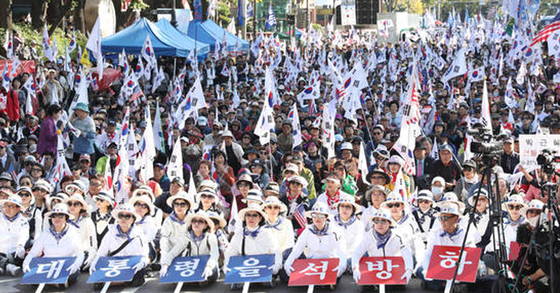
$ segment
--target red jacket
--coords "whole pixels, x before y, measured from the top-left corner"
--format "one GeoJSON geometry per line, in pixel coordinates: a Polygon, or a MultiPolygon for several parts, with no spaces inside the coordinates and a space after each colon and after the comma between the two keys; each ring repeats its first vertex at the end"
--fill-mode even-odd
{"type": "Polygon", "coordinates": [[[7,114],[9,118],[12,122],[17,122],[20,118],[18,92],[17,92],[12,88],[11,88],[6,97],[6,108],[0,111],[0,113],[7,114]]]}

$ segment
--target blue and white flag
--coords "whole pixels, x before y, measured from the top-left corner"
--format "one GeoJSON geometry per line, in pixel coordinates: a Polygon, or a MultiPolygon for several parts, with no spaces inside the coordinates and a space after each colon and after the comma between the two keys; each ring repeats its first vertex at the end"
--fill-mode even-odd
{"type": "Polygon", "coordinates": [[[246,8],[246,16],[247,18],[252,17],[254,17],[254,9],[251,1],[249,1],[246,8]]]}
{"type": "Polygon", "coordinates": [[[265,26],[265,30],[269,29],[276,26],[277,25],[277,21],[275,17],[274,12],[272,8],[272,4],[269,5],[267,20],[265,26]]]}

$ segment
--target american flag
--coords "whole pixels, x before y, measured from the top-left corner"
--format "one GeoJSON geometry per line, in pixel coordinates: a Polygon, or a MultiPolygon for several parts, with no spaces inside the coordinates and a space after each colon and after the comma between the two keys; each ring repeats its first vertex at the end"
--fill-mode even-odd
{"type": "Polygon", "coordinates": [[[294,217],[298,223],[302,228],[305,228],[307,224],[307,221],[305,217],[305,209],[303,204],[301,204],[295,209],[294,213],[294,217]]]}
{"type": "Polygon", "coordinates": [[[547,25],[540,31],[538,33],[533,39],[531,45],[532,46],[540,42],[546,41],[551,34],[556,31],[560,29],[560,13],[558,13],[551,21],[548,25],[547,25]]]}

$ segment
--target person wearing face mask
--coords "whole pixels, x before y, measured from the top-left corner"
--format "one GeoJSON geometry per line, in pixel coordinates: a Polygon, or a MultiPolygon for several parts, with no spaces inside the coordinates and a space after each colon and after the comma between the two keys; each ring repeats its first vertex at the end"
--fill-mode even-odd
{"type": "Polygon", "coordinates": [[[359,266],[360,259],[367,253],[367,257],[389,257],[402,256],[404,261],[406,270],[401,278],[406,278],[407,282],[410,280],[413,268],[413,261],[412,254],[408,247],[404,245],[401,239],[393,230],[397,223],[392,218],[389,211],[385,209],[380,209],[372,215],[367,217],[368,221],[372,223],[373,229],[365,234],[362,241],[360,241],[352,255],[351,261],[354,280],[358,283],[361,277],[359,266]]]}
{"type": "Polygon", "coordinates": [[[431,191],[433,195],[436,202],[440,200],[442,197],[445,190],[445,186],[446,184],[445,179],[439,176],[436,177],[432,179],[431,187],[431,191]]]}
{"type": "Polygon", "coordinates": [[[538,200],[531,200],[527,206],[521,210],[521,215],[525,217],[531,226],[534,228],[537,226],[539,219],[540,221],[540,216],[543,210],[544,204],[542,201],[538,200]]]}
{"type": "Polygon", "coordinates": [[[453,192],[458,195],[459,199],[464,202],[466,202],[468,198],[469,194],[469,190],[479,181],[479,177],[476,171],[476,163],[472,160],[468,160],[463,163],[462,167],[463,173],[463,177],[460,178],[454,188],[453,192]]]}

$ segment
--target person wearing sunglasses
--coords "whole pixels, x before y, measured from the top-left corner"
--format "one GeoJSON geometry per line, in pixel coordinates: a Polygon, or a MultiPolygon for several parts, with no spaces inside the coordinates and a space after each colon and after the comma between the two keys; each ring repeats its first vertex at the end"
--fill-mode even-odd
{"type": "MultiPolygon", "coordinates": [[[[138,263],[132,266],[135,273],[132,281],[125,284],[137,287],[141,285],[145,282],[145,275],[146,267],[149,263],[149,247],[146,242],[144,234],[140,228],[135,225],[135,221],[140,218],[131,204],[127,203],[117,206],[111,213],[116,220],[116,224],[110,225],[107,233],[101,242],[100,246],[94,259],[90,267],[90,273],[96,270],[96,264],[99,258],[105,256],[140,256],[142,257],[138,263]]],[[[103,283],[94,283],[94,290],[98,290],[102,287],[103,283]]]]}
{"type": "Polygon", "coordinates": [[[27,219],[20,214],[23,207],[20,196],[12,195],[9,198],[0,200],[0,206],[2,206],[2,213],[0,217],[0,275],[8,274],[12,276],[18,276],[22,273],[20,267],[25,256],[25,245],[29,237],[29,225],[27,219]]]}
{"type": "MultiPolygon", "coordinates": [[[[497,241],[499,244],[499,238],[493,239],[499,232],[496,230],[492,233],[486,233],[488,229],[492,229],[492,224],[490,218],[490,214],[489,209],[490,201],[487,189],[481,188],[477,203],[476,198],[478,194],[478,189],[473,192],[472,196],[468,199],[469,209],[474,210],[474,218],[472,223],[478,235],[477,238],[477,246],[483,248],[483,260],[484,258],[484,254],[489,253],[493,253],[493,241],[497,241]]],[[[450,194],[454,199],[458,200],[454,193],[446,193],[443,198],[447,198],[450,194]]],[[[488,260],[492,263],[491,269],[493,267],[494,257],[492,256],[492,260],[488,260]]]]}
{"type": "Polygon", "coordinates": [[[351,269],[351,258],[356,248],[363,238],[365,230],[363,222],[358,219],[356,215],[361,212],[362,208],[359,204],[356,203],[354,197],[350,196],[343,196],[335,205],[335,207],[338,212],[334,217],[333,226],[338,229],[344,243],[345,253],[347,257],[347,269],[351,269]]]}
{"type": "MultiPolygon", "coordinates": [[[[282,255],[278,244],[269,229],[264,229],[268,217],[259,204],[255,203],[250,203],[247,207],[243,209],[238,213],[238,217],[242,222],[242,230],[234,234],[226,251],[224,258],[224,271],[226,275],[229,270],[228,265],[229,261],[232,256],[245,255],[274,254],[275,261],[271,268],[274,276],[278,273],[282,265],[282,255]]],[[[232,289],[238,289],[242,287],[242,284],[232,284],[232,289]]],[[[264,284],[272,288],[274,285],[274,277],[270,284],[264,284]]]]}
{"type": "Polygon", "coordinates": [[[32,188],[33,193],[35,200],[36,207],[42,211],[44,211],[48,208],[46,200],[52,191],[52,187],[51,186],[46,180],[42,179],[41,180],[35,181],[35,183],[32,188]]]}
{"type": "Polygon", "coordinates": [[[30,264],[33,258],[42,257],[76,257],[71,266],[66,270],[70,272],[70,276],[64,288],[76,282],[80,273],[80,268],[84,260],[84,254],[80,235],[77,230],[72,228],[68,221],[75,218],[70,214],[68,206],[64,203],[59,203],[49,212],[44,215],[50,222],[50,227],[44,230],[35,241],[31,249],[23,262],[23,271],[27,273],[30,269],[30,264]]]}
{"type": "MultiPolygon", "coordinates": [[[[460,219],[462,216],[462,212],[458,204],[450,202],[446,202],[439,206],[440,210],[436,215],[440,224],[440,225],[434,227],[428,235],[428,241],[426,251],[421,264],[417,266],[416,275],[419,278],[423,280],[423,287],[431,290],[438,290],[445,285],[445,281],[427,281],[425,277],[429,267],[430,261],[434,246],[438,245],[443,246],[452,246],[461,247],[466,236],[465,247],[476,247],[476,229],[470,229],[468,235],[466,234],[467,228],[460,225],[460,219]]],[[[462,286],[465,284],[457,284],[456,285],[462,286]]]]}
{"type": "Polygon", "coordinates": [[[223,216],[220,215],[214,211],[209,211],[206,212],[208,216],[213,222],[214,226],[212,232],[217,236],[218,246],[220,255],[219,260],[219,267],[222,267],[225,253],[228,246],[229,246],[229,242],[228,235],[225,231],[225,227],[227,226],[227,223],[223,216]]]}
{"type": "Polygon", "coordinates": [[[78,231],[82,245],[82,249],[85,254],[85,261],[82,268],[84,270],[88,268],[95,255],[98,245],[97,240],[97,236],[95,232],[95,225],[89,214],[89,207],[81,194],[75,193],[64,201],[68,205],[70,214],[72,215],[73,219],[68,220],[69,224],[78,231]]]}
{"type": "Polygon", "coordinates": [[[158,197],[162,195],[162,193],[156,196],[158,188],[153,189],[151,188],[157,186],[157,183],[149,179],[147,185],[142,185],[133,191],[132,198],[139,196],[144,196],[142,195],[148,196],[150,201],[152,205],[152,209],[150,210],[150,214],[153,219],[157,229],[161,227],[163,220],[163,214],[164,214],[163,210],[154,205],[154,203],[158,197]]]}
{"type": "Polygon", "coordinates": [[[223,211],[219,207],[218,197],[214,189],[208,188],[204,188],[197,194],[197,198],[198,206],[194,211],[195,213],[200,211],[204,211],[206,212],[210,211],[214,211],[220,215],[223,215],[223,211]]]}
{"type": "MultiPolygon", "coordinates": [[[[283,260],[285,260],[290,253],[295,242],[293,225],[290,221],[284,218],[284,216],[287,211],[287,207],[275,196],[269,196],[261,206],[267,215],[267,219],[264,228],[270,231],[274,238],[276,243],[278,243],[280,251],[282,252],[283,260]]],[[[284,281],[288,281],[286,273],[281,269],[279,273],[280,278],[284,281]]]]}
{"type": "MultiPolygon", "coordinates": [[[[22,203],[22,209],[21,213],[27,220],[29,224],[29,239],[26,244],[26,248],[31,246],[36,235],[35,234],[36,227],[41,227],[42,219],[42,215],[40,211],[36,208],[35,203],[35,199],[32,192],[31,188],[26,186],[20,186],[17,191],[17,195],[20,196],[22,203]]],[[[37,237],[39,234],[37,232],[37,237]]]]}
{"type": "Polygon", "coordinates": [[[108,227],[110,224],[114,224],[115,220],[111,215],[114,205],[114,200],[113,196],[105,191],[101,191],[93,197],[97,208],[98,209],[91,213],[91,217],[94,223],[97,237],[98,246],[105,235],[108,231],[108,227]]]}
{"type": "Polygon", "coordinates": [[[415,202],[415,206],[412,211],[412,215],[417,224],[421,234],[421,237],[425,245],[427,242],[426,237],[428,233],[433,227],[437,220],[435,216],[437,211],[434,207],[433,195],[430,190],[425,189],[419,192],[416,198],[415,202]]]}
{"type": "Polygon", "coordinates": [[[381,204],[381,208],[389,210],[391,217],[396,223],[394,230],[394,233],[400,236],[402,243],[412,251],[416,263],[417,263],[423,260],[425,250],[425,246],[421,236],[420,230],[417,223],[414,219],[410,212],[410,209],[407,202],[402,198],[400,194],[393,190],[387,197],[386,201],[381,204]]]}
{"type": "Polygon", "coordinates": [[[238,209],[242,209],[246,207],[247,207],[247,205],[244,200],[249,194],[249,191],[255,188],[255,186],[251,176],[250,177],[249,173],[245,173],[241,175],[240,175],[235,185],[239,192],[240,193],[233,198],[236,202],[238,209]]]}
{"type": "Polygon", "coordinates": [[[502,203],[502,208],[507,214],[504,220],[504,226],[505,224],[504,232],[505,244],[507,248],[507,251],[510,251],[510,246],[512,241],[516,241],[517,237],[517,231],[520,224],[526,222],[525,216],[520,212],[528,206],[523,199],[524,193],[518,194],[512,194],[507,198],[506,202],[502,203]]]}
{"type": "Polygon", "coordinates": [[[284,265],[284,269],[288,276],[294,271],[292,265],[295,260],[302,257],[305,249],[306,251],[304,257],[308,259],[333,258],[339,258],[338,266],[334,270],[339,278],[345,272],[347,264],[347,258],[345,254],[344,243],[338,230],[328,220],[331,216],[330,210],[326,203],[322,202],[316,202],[312,209],[305,213],[306,218],[311,218],[313,223],[307,226],[298,238],[291,253],[288,257],[284,265]]]}
{"type": "Polygon", "coordinates": [[[156,223],[154,218],[152,215],[155,208],[153,204],[150,196],[144,194],[138,196],[132,197],[129,202],[134,208],[139,217],[135,223],[135,225],[143,231],[146,240],[149,246],[149,251],[150,261],[152,262],[156,259],[157,255],[154,242],[159,228],[156,223]]]}
{"type": "Polygon", "coordinates": [[[403,257],[406,269],[401,278],[409,281],[412,275],[413,263],[413,258],[410,249],[402,243],[401,239],[393,230],[397,223],[392,218],[390,212],[386,208],[381,208],[372,215],[367,217],[373,228],[364,235],[362,240],[357,245],[351,257],[351,264],[354,280],[358,283],[361,277],[359,266],[360,260],[366,253],[368,257],[403,257]]]}
{"type": "MultiPolygon", "coordinates": [[[[173,208],[173,212],[164,220],[161,229],[160,247],[161,259],[169,259],[168,255],[174,251],[180,250],[181,246],[186,240],[186,236],[188,232],[188,227],[185,220],[188,213],[190,213],[193,206],[193,201],[186,191],[179,191],[176,195],[172,196],[167,199],[167,204],[173,208]]],[[[166,272],[160,271],[160,275],[161,275],[166,272]]]]}

